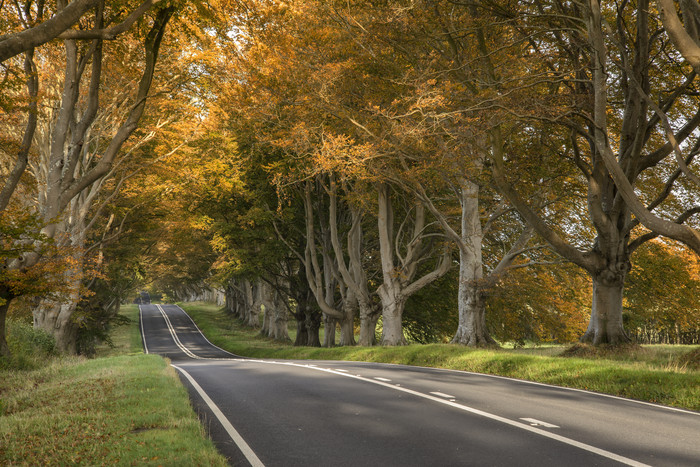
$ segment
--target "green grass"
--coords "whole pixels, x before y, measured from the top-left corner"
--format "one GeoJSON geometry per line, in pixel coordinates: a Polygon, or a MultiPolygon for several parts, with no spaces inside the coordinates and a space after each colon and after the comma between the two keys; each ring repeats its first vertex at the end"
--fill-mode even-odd
{"type": "Polygon", "coordinates": [[[620,351],[594,352],[584,348],[579,357],[566,357],[561,355],[566,346],[547,346],[522,349],[474,349],[448,344],[413,345],[398,347],[346,347],[322,348],[294,347],[290,344],[277,343],[261,337],[257,331],[241,327],[235,318],[224,313],[214,304],[182,304],[212,343],[238,355],[261,358],[345,360],[392,363],[443,368],[498,375],[587,390],[700,411],[700,372],[697,365],[697,346],[655,346],[633,347],[620,351]]]}
{"type": "Polygon", "coordinates": [[[90,360],[76,357],[53,357],[37,369],[0,371],[0,465],[226,465],[225,459],[219,455],[205,433],[189,403],[186,389],[181,385],[173,369],[159,356],[142,354],[137,321],[137,307],[125,308],[125,314],[132,319],[132,325],[116,328],[113,334],[114,348],[99,348],[100,358],[90,360]]]}

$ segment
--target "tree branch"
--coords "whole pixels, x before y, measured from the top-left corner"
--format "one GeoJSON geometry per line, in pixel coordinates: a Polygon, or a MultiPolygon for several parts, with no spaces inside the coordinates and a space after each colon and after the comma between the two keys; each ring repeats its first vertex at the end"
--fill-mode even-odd
{"type": "Polygon", "coordinates": [[[78,22],[85,13],[99,4],[100,0],[74,0],[55,15],[49,19],[32,28],[13,34],[5,36],[0,40],[0,63],[23,52],[33,49],[57,37],[73,25],[78,22]]]}

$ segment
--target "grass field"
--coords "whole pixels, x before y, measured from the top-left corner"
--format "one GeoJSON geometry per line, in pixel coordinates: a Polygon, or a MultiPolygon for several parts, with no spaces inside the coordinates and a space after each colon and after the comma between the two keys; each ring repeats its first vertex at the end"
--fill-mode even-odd
{"type": "Polygon", "coordinates": [[[412,345],[397,347],[346,347],[322,348],[294,347],[290,344],[278,343],[261,337],[257,331],[241,327],[236,319],[221,312],[219,307],[208,303],[182,304],[200,328],[214,344],[238,355],[262,358],[271,358],[368,361],[445,368],[498,375],[593,391],[700,411],[700,364],[697,346],[670,346],[666,345],[630,347],[621,351],[593,351],[589,348],[579,348],[575,357],[561,355],[568,348],[563,346],[548,346],[529,348],[489,350],[467,348],[448,344],[412,345]]]}
{"type": "Polygon", "coordinates": [[[75,357],[51,357],[37,368],[29,370],[0,370],[0,465],[227,465],[206,435],[189,403],[187,393],[170,366],[159,356],[142,354],[136,306],[127,306],[123,312],[132,320],[132,325],[119,327],[113,333],[114,348],[103,347],[98,350],[98,358],[89,360],[75,357]]]}

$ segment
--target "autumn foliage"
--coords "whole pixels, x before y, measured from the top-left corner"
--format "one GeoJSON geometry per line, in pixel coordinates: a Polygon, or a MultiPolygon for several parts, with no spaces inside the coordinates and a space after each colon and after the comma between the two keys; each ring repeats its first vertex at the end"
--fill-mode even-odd
{"type": "MultiPolygon", "coordinates": [[[[582,338],[595,344],[638,342],[699,343],[699,327],[696,178],[699,118],[696,76],[650,3],[625,3],[617,9],[592,3],[492,1],[464,2],[257,1],[218,0],[211,2],[161,2],[115,40],[101,38],[56,40],[5,62],[6,84],[0,96],[3,176],[25,155],[29,169],[18,179],[12,203],[1,215],[5,269],[0,274],[2,297],[37,296],[47,302],[53,292],[74,291],[75,319],[105,330],[123,301],[144,286],[176,299],[199,298],[212,288],[227,298],[226,309],[246,322],[272,333],[271,320],[296,319],[300,345],[334,345],[336,329],[343,344],[361,344],[448,341],[482,347],[504,342],[572,342],[582,338]],[[73,94],[66,91],[66,62],[80,78],[73,94]],[[62,132],[54,108],[75,108],[62,132]],[[24,253],[43,258],[25,269],[16,265],[24,253]],[[31,146],[22,154],[22,136],[34,132],[31,146]],[[34,69],[42,78],[39,87],[30,79],[34,69]],[[327,335],[318,337],[322,321],[327,335]]],[[[123,13],[110,7],[71,26],[73,36],[87,33],[101,21],[118,21],[123,13]]],[[[3,4],[3,23],[19,31],[25,28],[7,5],[3,4]]]]}

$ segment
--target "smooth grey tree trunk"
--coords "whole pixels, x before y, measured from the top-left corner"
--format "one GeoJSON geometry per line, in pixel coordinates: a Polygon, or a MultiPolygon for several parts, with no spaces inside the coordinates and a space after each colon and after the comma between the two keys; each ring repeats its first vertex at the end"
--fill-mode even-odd
{"type": "Polygon", "coordinates": [[[62,353],[71,354],[77,354],[77,347],[78,325],[73,321],[72,317],[77,305],[77,296],[67,303],[45,302],[37,309],[33,312],[34,318],[34,327],[45,331],[53,336],[55,340],[57,350],[62,353]]]}
{"type": "Polygon", "coordinates": [[[358,345],[363,346],[371,346],[376,345],[376,327],[380,313],[368,305],[360,303],[359,307],[360,325],[360,331],[358,341],[358,345]]]}
{"type": "Polygon", "coordinates": [[[604,344],[616,345],[626,343],[631,340],[624,330],[623,323],[623,308],[622,304],[624,280],[618,273],[617,277],[605,273],[593,278],[593,295],[591,316],[587,330],[581,338],[581,342],[590,343],[595,345],[604,344]]]}
{"type": "Polygon", "coordinates": [[[383,305],[382,310],[382,332],[381,345],[390,346],[406,345],[406,340],[403,334],[402,319],[403,313],[405,306],[405,299],[395,297],[391,298],[381,292],[383,305]]]}
{"type": "Polygon", "coordinates": [[[324,337],[323,346],[328,348],[335,347],[336,334],[337,328],[337,324],[338,320],[325,314],[323,315],[324,331],[324,337]]]}
{"type": "Polygon", "coordinates": [[[360,331],[358,345],[363,346],[373,346],[377,344],[376,333],[376,328],[378,320],[380,316],[380,311],[373,308],[367,304],[360,303],[360,331]]]}
{"type": "Polygon", "coordinates": [[[438,279],[449,270],[451,263],[451,256],[448,250],[444,250],[442,256],[433,270],[414,280],[418,269],[418,262],[424,259],[423,238],[426,222],[424,205],[419,202],[414,204],[412,227],[408,240],[404,245],[405,255],[398,255],[398,238],[402,237],[401,230],[395,235],[393,230],[394,214],[388,186],[384,185],[377,190],[378,196],[377,220],[383,283],[377,290],[382,303],[382,319],[383,327],[381,344],[386,346],[403,345],[406,341],[403,335],[402,322],[403,313],[407,299],[414,293],[438,279]]]}
{"type": "Polygon", "coordinates": [[[466,262],[460,261],[460,268],[458,292],[458,328],[451,342],[456,344],[460,344],[474,347],[495,345],[496,343],[489,333],[486,326],[486,309],[482,289],[477,281],[474,277],[474,271],[470,269],[470,264],[466,262]]]}

